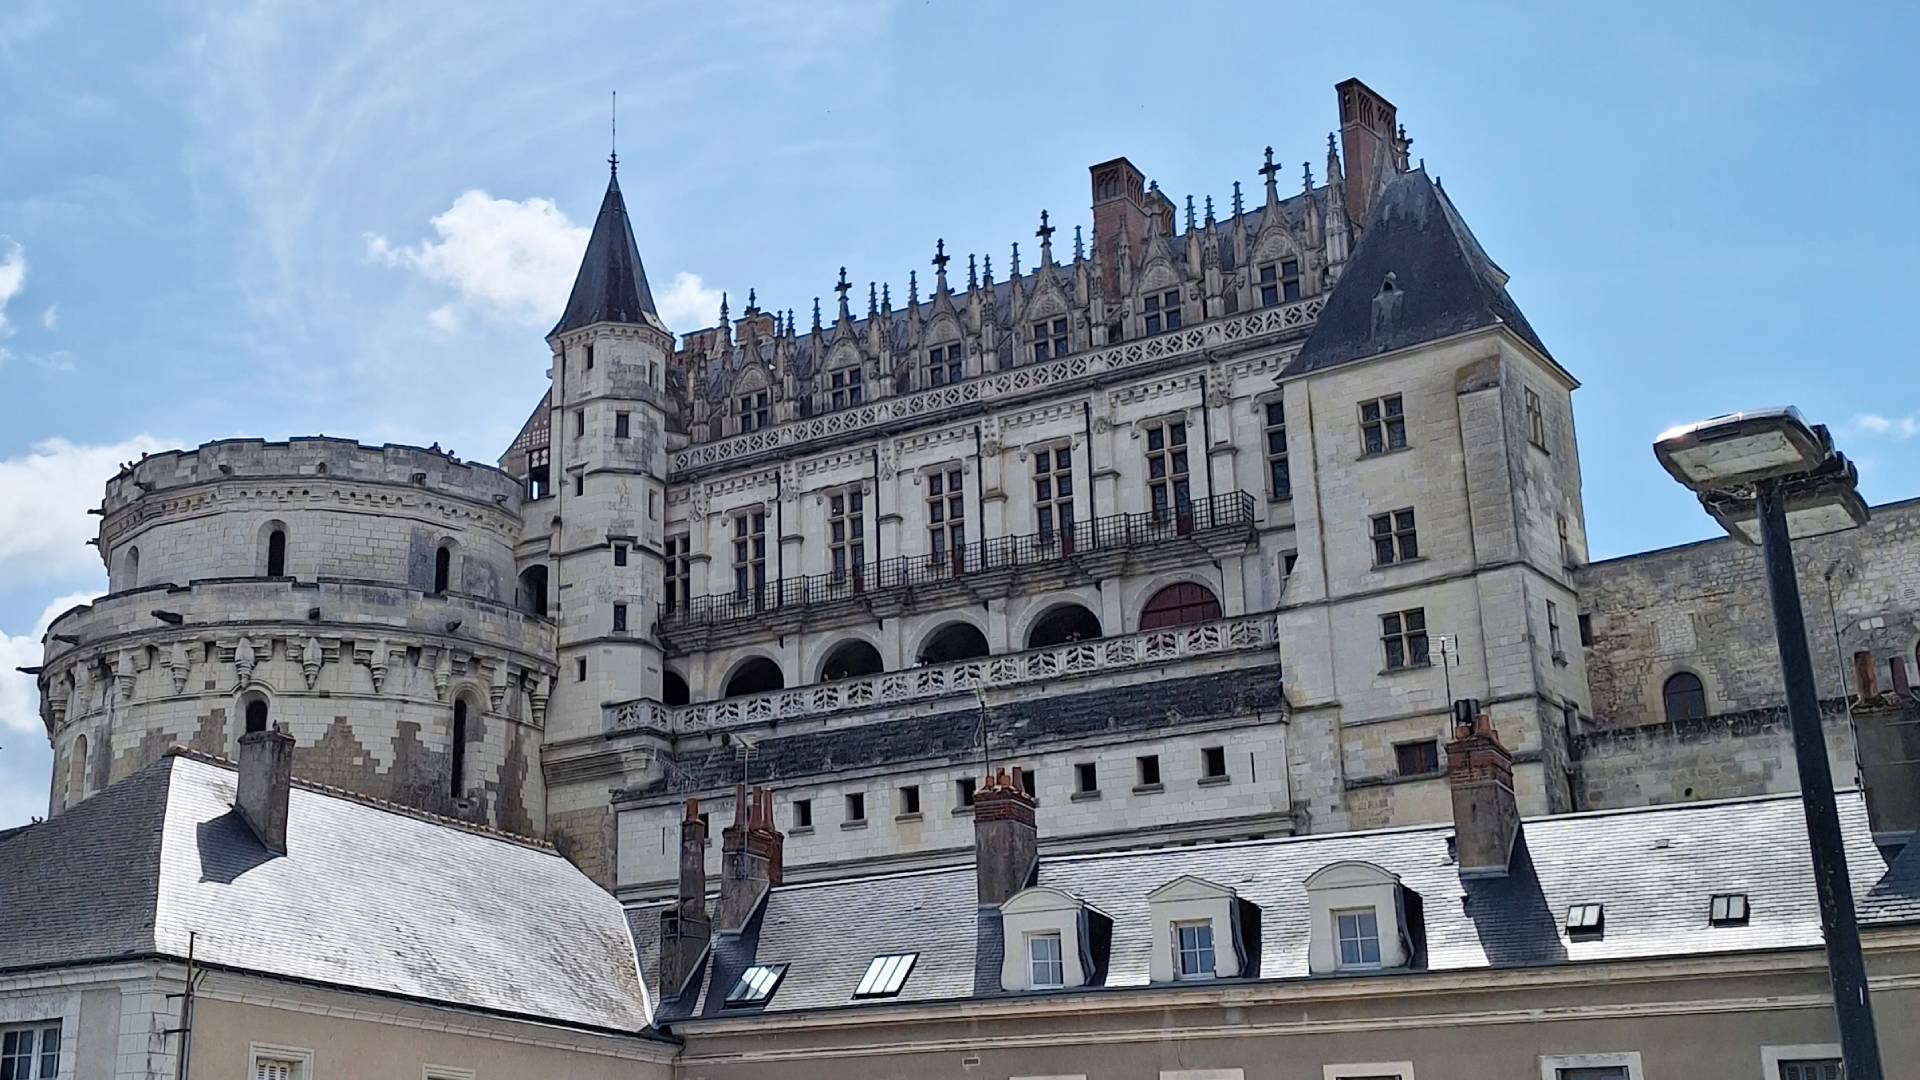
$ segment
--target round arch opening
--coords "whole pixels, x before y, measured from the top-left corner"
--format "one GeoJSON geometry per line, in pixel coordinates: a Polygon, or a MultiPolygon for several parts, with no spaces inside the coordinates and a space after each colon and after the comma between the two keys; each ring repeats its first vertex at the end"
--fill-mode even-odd
{"type": "Polygon", "coordinates": [[[1221,614],[1220,602],[1210,589],[1198,583],[1183,582],[1170,585],[1156,592],[1143,607],[1139,627],[1143,631],[1217,620],[1221,614]]]}
{"type": "Polygon", "coordinates": [[[880,674],[884,671],[882,657],[874,646],[863,639],[852,639],[839,644],[830,651],[822,663],[820,681],[829,682],[880,674]]]}
{"type": "Polygon", "coordinates": [[[776,663],[764,657],[755,657],[740,665],[727,680],[723,696],[729,698],[783,689],[785,684],[783,674],[776,663]]]}
{"type": "Polygon", "coordinates": [[[1049,611],[1033,624],[1027,633],[1027,649],[1038,649],[1097,639],[1104,636],[1097,616],[1083,605],[1069,603],[1058,606],[1049,611]]]}
{"type": "Polygon", "coordinates": [[[926,639],[918,658],[921,664],[940,664],[988,656],[991,648],[985,636],[973,623],[955,622],[943,626],[926,639]]]}
{"type": "Polygon", "coordinates": [[[690,703],[690,690],[685,678],[678,673],[667,669],[663,674],[661,702],[665,705],[672,706],[686,705],[690,703]]]}
{"type": "Polygon", "coordinates": [[[1703,682],[1698,675],[1688,671],[1679,671],[1668,677],[1663,684],[1662,691],[1663,711],[1668,722],[1704,719],[1707,715],[1706,693],[1703,682]]]}
{"type": "Polygon", "coordinates": [[[243,732],[249,734],[269,730],[270,716],[270,703],[264,695],[252,694],[244,702],[242,708],[244,723],[243,732]]]}
{"type": "Polygon", "coordinates": [[[548,614],[548,568],[544,563],[527,567],[519,576],[519,605],[523,611],[537,615],[544,616],[548,614]]]}

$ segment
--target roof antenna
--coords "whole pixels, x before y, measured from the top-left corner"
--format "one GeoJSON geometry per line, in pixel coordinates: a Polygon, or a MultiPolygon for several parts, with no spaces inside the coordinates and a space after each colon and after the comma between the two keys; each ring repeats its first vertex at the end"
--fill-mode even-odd
{"type": "Polygon", "coordinates": [[[611,174],[617,174],[617,90],[613,90],[612,95],[612,106],[610,114],[610,154],[609,161],[611,174]]]}

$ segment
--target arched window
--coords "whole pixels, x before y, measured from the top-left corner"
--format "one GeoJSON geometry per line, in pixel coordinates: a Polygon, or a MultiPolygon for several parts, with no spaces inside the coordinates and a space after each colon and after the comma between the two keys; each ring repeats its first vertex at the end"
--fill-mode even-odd
{"type": "Polygon", "coordinates": [[[1027,649],[1046,648],[1074,642],[1098,639],[1103,635],[1098,618],[1089,609],[1077,604],[1063,604],[1049,611],[1033,624],[1028,633],[1027,649]]]}
{"type": "Polygon", "coordinates": [[[66,801],[69,806],[85,797],[87,784],[89,747],[86,735],[81,733],[75,738],[70,754],[70,771],[66,801]]]}
{"type": "Polygon", "coordinates": [[[686,680],[679,674],[668,669],[663,674],[662,695],[661,699],[663,704],[671,706],[684,705],[690,703],[690,692],[686,680]]]}
{"type": "Polygon", "coordinates": [[[438,547],[435,558],[434,593],[443,593],[449,590],[450,584],[452,557],[452,547],[447,544],[443,544],[438,547]]]}
{"type": "Polygon", "coordinates": [[[1682,671],[1671,675],[1663,685],[1663,701],[1665,716],[1668,722],[1706,718],[1707,714],[1706,694],[1701,679],[1693,673],[1682,671]]]}
{"type": "Polygon", "coordinates": [[[266,576],[271,577],[286,576],[286,553],[287,539],[285,530],[277,527],[270,531],[267,540],[266,576]]]}
{"type": "Polygon", "coordinates": [[[520,602],[522,609],[530,613],[545,616],[548,612],[547,588],[548,582],[548,569],[545,563],[527,567],[520,575],[520,602]]]}
{"type": "Polygon", "coordinates": [[[245,732],[249,734],[268,730],[269,704],[265,697],[253,697],[245,704],[245,732]]]}
{"type": "Polygon", "coordinates": [[[756,657],[741,665],[727,681],[723,696],[728,698],[782,689],[784,685],[784,676],[777,664],[765,657],[756,657]]]}
{"type": "Polygon", "coordinates": [[[1221,614],[1219,602],[1211,590],[1197,583],[1178,583],[1159,590],[1147,603],[1141,612],[1140,629],[1145,630],[1178,626],[1218,619],[1221,614]]]}
{"type": "Polygon", "coordinates": [[[119,586],[121,590],[131,589],[137,587],[139,583],[140,549],[135,545],[128,548],[123,563],[123,572],[124,582],[119,586]]]}
{"type": "Polygon", "coordinates": [[[883,670],[882,658],[875,647],[864,640],[854,639],[842,643],[831,650],[822,664],[821,681],[828,682],[880,674],[883,670]]]}
{"type": "Polygon", "coordinates": [[[921,664],[938,664],[988,656],[990,651],[989,644],[981,631],[971,623],[958,622],[945,625],[927,639],[918,658],[921,664]]]}
{"type": "Polygon", "coordinates": [[[450,794],[455,800],[462,797],[464,788],[468,733],[467,729],[468,711],[467,700],[463,697],[455,699],[452,720],[450,763],[450,794]]]}

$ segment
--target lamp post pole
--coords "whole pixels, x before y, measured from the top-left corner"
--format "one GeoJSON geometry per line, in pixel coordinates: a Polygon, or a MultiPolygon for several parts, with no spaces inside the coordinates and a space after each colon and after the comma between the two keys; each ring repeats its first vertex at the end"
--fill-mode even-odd
{"type": "Polygon", "coordinates": [[[1786,488],[1792,481],[1768,480],[1757,484],[1757,507],[1765,566],[1785,684],[1802,797],[1846,1077],[1850,1080],[1883,1080],[1854,903],[1817,696],[1786,517],[1786,488]]]}

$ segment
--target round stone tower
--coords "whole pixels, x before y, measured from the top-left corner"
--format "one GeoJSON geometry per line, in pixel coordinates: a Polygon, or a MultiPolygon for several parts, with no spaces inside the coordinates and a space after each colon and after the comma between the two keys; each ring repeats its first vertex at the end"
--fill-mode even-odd
{"type": "Polygon", "coordinates": [[[49,630],[40,682],[42,708],[55,753],[50,810],[56,814],[178,744],[232,757],[243,733],[275,724],[294,735],[296,776],[534,836],[544,828],[539,744],[554,673],[555,640],[544,596],[521,596],[513,552],[521,531],[522,486],[502,472],[433,450],[323,438],[283,441],[231,440],[145,457],[107,483],[98,544],[110,577],[109,595],[60,615],[49,630]]]}

